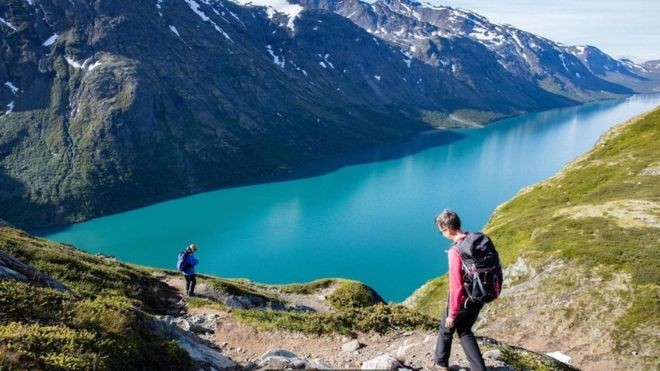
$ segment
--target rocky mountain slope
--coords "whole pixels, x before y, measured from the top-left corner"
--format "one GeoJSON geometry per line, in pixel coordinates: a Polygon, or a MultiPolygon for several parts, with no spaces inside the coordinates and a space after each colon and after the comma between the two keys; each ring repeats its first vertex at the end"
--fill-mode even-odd
{"type": "MultiPolygon", "coordinates": [[[[13,370],[34,369],[153,369],[186,370],[309,368],[428,369],[435,342],[435,320],[402,306],[383,303],[377,293],[358,282],[339,279],[323,279],[306,284],[264,285],[242,280],[231,280],[199,275],[197,297],[182,299],[183,279],[180,274],[124,264],[111,257],[89,255],[70,246],[48,242],[14,229],[0,228],[0,333],[0,368],[13,370]]],[[[485,338],[479,339],[490,369],[503,371],[529,369],[558,370],[576,370],[547,356],[485,338]]],[[[451,357],[458,366],[467,364],[460,351],[451,357]]]]}
{"type": "Polygon", "coordinates": [[[283,173],[307,161],[358,148],[402,141],[430,128],[481,124],[511,115],[633,93],[626,79],[638,79],[638,71],[619,67],[620,85],[605,80],[596,67],[600,60],[590,60],[590,68],[561,46],[507,26],[494,26],[476,14],[400,1],[377,2],[373,5],[355,2],[249,2],[217,0],[162,0],[125,2],[104,0],[0,0],[0,217],[17,226],[34,227],[73,222],[170,198],[283,173]]]}
{"type": "MultiPolygon", "coordinates": [[[[660,200],[660,148],[657,144],[660,139],[660,109],[656,109],[614,128],[604,135],[592,150],[567,166],[554,177],[523,190],[513,199],[499,207],[492,216],[485,229],[495,241],[506,269],[506,286],[501,299],[487,307],[478,326],[481,333],[538,351],[560,350],[570,356],[578,367],[590,370],[655,369],[660,359],[660,343],[657,335],[660,330],[659,282],[660,200]]],[[[429,282],[412,296],[407,303],[425,313],[437,316],[444,303],[446,292],[446,275],[429,282]]]]}
{"type": "Polygon", "coordinates": [[[448,71],[461,80],[475,83],[481,89],[484,77],[497,81],[498,93],[508,95],[514,92],[501,84],[502,76],[524,82],[577,101],[611,97],[613,93],[624,94],[632,90],[619,85],[634,86],[636,91],[658,91],[658,81],[645,78],[641,67],[623,63],[608,56],[593,46],[566,46],[507,25],[494,24],[483,17],[470,11],[409,0],[379,0],[372,4],[355,0],[335,1],[299,0],[303,4],[333,11],[350,19],[373,35],[399,47],[407,58],[420,61],[448,71]],[[649,82],[645,89],[641,87],[643,82],[649,82]],[[607,81],[616,78],[617,84],[607,81]]]}

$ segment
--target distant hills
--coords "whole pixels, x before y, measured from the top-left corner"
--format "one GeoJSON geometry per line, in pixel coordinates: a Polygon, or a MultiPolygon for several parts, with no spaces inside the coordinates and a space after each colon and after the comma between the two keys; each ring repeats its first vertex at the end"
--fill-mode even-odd
{"type": "Polygon", "coordinates": [[[427,129],[478,125],[521,113],[658,90],[658,64],[635,65],[628,61],[617,61],[593,47],[564,46],[509,26],[494,25],[475,13],[402,0],[369,4],[356,1],[240,2],[213,0],[160,0],[135,2],[64,0],[1,0],[0,9],[0,217],[19,227],[37,227],[67,223],[214,188],[236,184],[287,171],[311,160],[359,148],[404,141],[427,129]]]}

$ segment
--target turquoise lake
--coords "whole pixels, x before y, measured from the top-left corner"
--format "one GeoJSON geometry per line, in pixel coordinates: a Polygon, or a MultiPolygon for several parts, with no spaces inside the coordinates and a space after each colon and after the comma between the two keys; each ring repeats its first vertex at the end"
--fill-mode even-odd
{"type": "Polygon", "coordinates": [[[525,115],[491,124],[485,128],[434,132],[421,135],[409,143],[353,153],[307,166],[286,178],[266,183],[219,190],[178,199],[53,230],[34,232],[53,241],[69,243],[93,253],[101,252],[129,262],[174,270],[178,252],[193,241],[200,246],[198,272],[226,277],[247,278],[254,281],[268,283],[304,282],[324,277],[343,277],[362,281],[374,288],[388,301],[401,301],[428,280],[446,272],[447,264],[445,251],[449,244],[435,229],[434,216],[445,208],[455,209],[462,218],[465,229],[474,231],[482,228],[495,208],[525,187],[551,176],[569,162],[590,149],[601,135],[611,127],[660,104],[660,95],[636,95],[626,100],[607,101],[525,115]]]}

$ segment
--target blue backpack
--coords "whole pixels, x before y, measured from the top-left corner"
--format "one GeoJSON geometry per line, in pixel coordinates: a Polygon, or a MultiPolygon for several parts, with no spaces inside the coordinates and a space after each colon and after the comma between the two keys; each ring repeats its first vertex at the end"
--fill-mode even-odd
{"type": "Polygon", "coordinates": [[[184,251],[180,253],[179,252],[177,263],[177,269],[180,271],[185,271],[192,267],[192,266],[189,261],[188,256],[192,253],[189,251],[184,251]]]}

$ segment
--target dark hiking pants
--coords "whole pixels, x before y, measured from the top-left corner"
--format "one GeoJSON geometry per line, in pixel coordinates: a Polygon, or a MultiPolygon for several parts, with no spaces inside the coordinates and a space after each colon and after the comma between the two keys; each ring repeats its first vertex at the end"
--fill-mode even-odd
{"type": "Polygon", "coordinates": [[[197,275],[194,274],[190,275],[184,275],[184,276],[186,280],[186,294],[189,296],[193,296],[196,283],[196,276],[197,275]]]}
{"type": "Polygon", "coordinates": [[[470,364],[470,371],[485,371],[485,364],[474,335],[472,331],[473,326],[484,304],[469,302],[467,308],[461,309],[454,322],[454,326],[450,329],[445,327],[445,322],[448,312],[448,308],[445,309],[440,324],[434,359],[435,363],[446,367],[449,366],[449,360],[454,332],[457,332],[460,338],[461,345],[470,364]]]}

